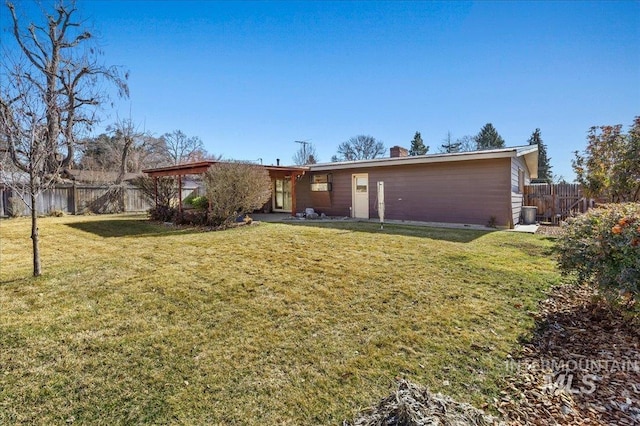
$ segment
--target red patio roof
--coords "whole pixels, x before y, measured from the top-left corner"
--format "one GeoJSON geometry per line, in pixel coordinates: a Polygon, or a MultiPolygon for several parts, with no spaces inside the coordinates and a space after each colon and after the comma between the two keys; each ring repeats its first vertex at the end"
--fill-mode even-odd
{"type": "MultiPolygon", "coordinates": [[[[220,161],[214,161],[210,160],[208,161],[202,161],[198,162],[181,164],[170,166],[141,170],[145,173],[152,177],[173,176],[179,176],[191,174],[201,174],[207,171],[213,164],[220,163],[220,161]]],[[[286,172],[304,172],[308,170],[308,167],[293,167],[285,166],[261,165],[260,166],[271,172],[275,172],[279,171],[286,172]]]]}

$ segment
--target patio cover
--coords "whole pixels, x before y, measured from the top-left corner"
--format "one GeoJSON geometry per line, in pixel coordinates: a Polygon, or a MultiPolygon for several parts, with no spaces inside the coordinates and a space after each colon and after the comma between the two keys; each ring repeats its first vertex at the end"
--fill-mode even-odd
{"type": "MultiPolygon", "coordinates": [[[[205,173],[212,165],[222,162],[218,161],[208,160],[210,161],[203,161],[142,170],[142,172],[154,178],[155,203],[157,208],[158,203],[157,188],[157,181],[159,177],[163,177],[170,176],[178,178],[178,193],[182,194],[182,176],[186,175],[201,174],[205,173]]],[[[295,186],[297,178],[305,174],[308,169],[307,167],[299,167],[264,165],[255,165],[266,169],[269,173],[270,178],[280,178],[290,176],[291,180],[292,216],[296,214],[296,205],[295,186]]],[[[179,211],[182,211],[182,197],[179,197],[179,211]]]]}

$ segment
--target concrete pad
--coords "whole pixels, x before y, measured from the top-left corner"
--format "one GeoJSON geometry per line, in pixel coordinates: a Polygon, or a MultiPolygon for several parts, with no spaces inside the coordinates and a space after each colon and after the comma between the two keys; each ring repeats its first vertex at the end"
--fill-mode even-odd
{"type": "MultiPolygon", "coordinates": [[[[398,220],[385,220],[385,224],[407,225],[439,228],[460,229],[465,229],[487,231],[495,231],[498,229],[488,227],[483,225],[471,224],[454,223],[434,222],[410,221],[398,220]]],[[[379,219],[371,219],[367,222],[380,223],[379,219]]],[[[362,219],[359,221],[368,221],[362,219]]]]}
{"type": "Polygon", "coordinates": [[[248,215],[255,221],[264,222],[280,222],[284,220],[288,219],[292,217],[290,213],[283,213],[276,212],[272,213],[252,213],[248,215]]]}
{"type": "MultiPolygon", "coordinates": [[[[311,220],[302,218],[297,218],[293,217],[288,213],[255,213],[249,215],[254,221],[271,222],[279,222],[286,221],[315,223],[338,222],[359,222],[380,223],[379,219],[363,219],[343,217],[334,217],[320,218],[311,220]]],[[[466,229],[492,232],[500,230],[482,225],[474,224],[435,222],[409,221],[399,220],[385,220],[384,224],[403,225],[430,227],[438,228],[461,229],[466,229]]]]}
{"type": "Polygon", "coordinates": [[[512,229],[511,229],[507,231],[515,232],[519,232],[535,234],[536,232],[539,227],[539,225],[535,224],[532,224],[528,225],[517,225],[512,229]]]}

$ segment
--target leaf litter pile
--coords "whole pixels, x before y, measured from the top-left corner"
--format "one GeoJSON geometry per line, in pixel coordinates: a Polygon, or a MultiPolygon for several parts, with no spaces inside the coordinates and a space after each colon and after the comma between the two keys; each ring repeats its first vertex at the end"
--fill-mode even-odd
{"type": "Polygon", "coordinates": [[[524,345],[518,358],[513,360],[511,372],[500,400],[493,405],[503,418],[493,417],[467,404],[456,402],[446,396],[431,393],[426,389],[406,381],[400,381],[397,390],[377,405],[364,411],[351,423],[345,425],[366,426],[481,425],[530,425],[633,425],[640,424],[640,332],[638,321],[611,307],[589,286],[564,286],[554,289],[550,297],[541,304],[537,318],[539,326],[532,340],[524,345]]]}
{"type": "Polygon", "coordinates": [[[383,400],[375,407],[365,411],[352,423],[344,423],[348,426],[429,425],[496,425],[497,419],[488,415],[468,404],[456,402],[449,397],[438,394],[432,394],[425,388],[418,386],[407,381],[403,380],[399,382],[398,389],[391,395],[383,400]]]}

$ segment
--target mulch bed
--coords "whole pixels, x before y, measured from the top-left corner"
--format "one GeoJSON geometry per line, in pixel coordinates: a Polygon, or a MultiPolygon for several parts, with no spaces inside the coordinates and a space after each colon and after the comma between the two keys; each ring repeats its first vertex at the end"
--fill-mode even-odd
{"type": "Polygon", "coordinates": [[[536,234],[544,235],[552,237],[556,237],[560,236],[563,232],[563,228],[561,226],[547,225],[539,225],[538,230],[537,228],[536,234]]]}
{"type": "Polygon", "coordinates": [[[500,420],[466,404],[457,403],[448,397],[431,393],[426,389],[402,380],[395,391],[376,406],[362,412],[353,422],[343,424],[356,426],[432,425],[635,425],[640,423],[640,321],[627,315],[620,309],[612,309],[590,286],[563,286],[555,289],[547,300],[541,303],[540,310],[535,315],[539,326],[530,342],[523,345],[521,353],[509,363],[512,373],[506,381],[501,399],[495,401],[494,408],[502,415],[500,420]]]}
{"type": "Polygon", "coordinates": [[[629,425],[640,424],[640,333],[637,320],[632,319],[621,310],[613,309],[599,297],[596,290],[588,286],[563,286],[555,289],[550,298],[542,303],[538,314],[539,328],[531,342],[524,345],[521,356],[513,362],[514,372],[509,380],[503,398],[495,404],[497,409],[510,424],[614,425],[629,425]]]}

